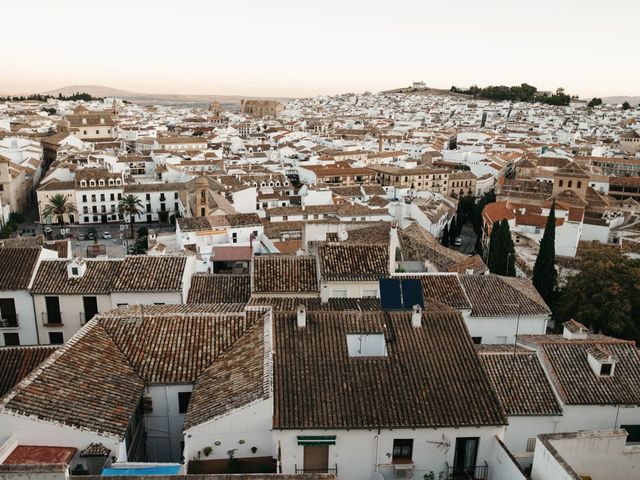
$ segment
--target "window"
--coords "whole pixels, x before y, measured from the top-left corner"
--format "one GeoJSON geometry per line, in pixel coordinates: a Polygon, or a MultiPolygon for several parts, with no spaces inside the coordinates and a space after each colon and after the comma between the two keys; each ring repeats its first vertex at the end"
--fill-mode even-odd
{"type": "Polygon", "coordinates": [[[404,462],[411,461],[412,457],[413,439],[394,439],[392,457],[392,462],[404,462]]]}
{"type": "Polygon", "coordinates": [[[351,357],[387,357],[386,341],[383,333],[362,333],[360,334],[346,334],[347,340],[348,355],[351,357]]]}
{"type": "Polygon", "coordinates": [[[610,363],[603,363],[601,366],[600,371],[600,375],[603,376],[610,376],[612,372],[612,364],[610,363]]]}
{"type": "Polygon", "coordinates": [[[178,395],[179,413],[186,413],[190,399],[191,395],[191,392],[179,392],[178,395]]]}
{"type": "Polygon", "coordinates": [[[82,194],[84,195],[82,195],[82,200],[83,202],[87,202],[87,195],[82,194]]]}
{"type": "Polygon", "coordinates": [[[474,344],[481,344],[482,342],[482,337],[472,337],[472,340],[474,344]]]}
{"type": "Polygon", "coordinates": [[[105,200],[105,194],[100,194],[100,199],[103,203],[105,200]]]}
{"type": "Polygon", "coordinates": [[[626,430],[628,434],[627,438],[626,443],[640,443],[640,425],[620,425],[620,429],[621,428],[626,430]]]}
{"type": "Polygon", "coordinates": [[[113,193],[110,194],[110,199],[111,201],[115,201],[115,194],[113,193]]]}
{"type": "Polygon", "coordinates": [[[72,274],[73,276],[77,276],[79,272],[77,267],[73,267],[71,268],[72,274]]]}
{"type": "Polygon", "coordinates": [[[20,346],[19,335],[18,333],[4,333],[4,342],[5,346],[20,346]]]}
{"type": "Polygon", "coordinates": [[[581,181],[578,181],[577,184],[577,188],[581,188],[581,181]]]}
{"type": "Polygon", "coordinates": [[[559,186],[562,187],[563,187],[563,180],[559,180],[559,186]]]}
{"type": "Polygon", "coordinates": [[[572,188],[572,180],[569,180],[568,183],[568,187],[571,188],[572,188]]]}
{"type": "Polygon", "coordinates": [[[64,343],[63,334],[62,332],[49,332],[49,340],[50,344],[62,344],[64,343]]]}
{"type": "Polygon", "coordinates": [[[96,201],[96,196],[97,195],[93,194],[91,196],[91,201],[94,202],[96,201]]]}

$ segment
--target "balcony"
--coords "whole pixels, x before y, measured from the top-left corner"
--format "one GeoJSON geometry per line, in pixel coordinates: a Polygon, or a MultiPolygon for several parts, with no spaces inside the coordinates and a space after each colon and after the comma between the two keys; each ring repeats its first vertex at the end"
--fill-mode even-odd
{"type": "Polygon", "coordinates": [[[488,465],[485,460],[484,465],[466,466],[451,466],[446,461],[445,468],[445,472],[446,474],[445,479],[450,480],[488,480],[488,465]]]}
{"type": "Polygon", "coordinates": [[[333,468],[319,469],[312,469],[298,468],[296,464],[295,467],[295,473],[298,474],[321,474],[325,473],[330,474],[332,473],[336,475],[338,470],[336,464],[333,468]]]}
{"type": "Polygon", "coordinates": [[[19,315],[17,314],[13,314],[11,315],[3,315],[0,319],[0,329],[9,328],[18,328],[19,326],[19,315]]]}
{"type": "Polygon", "coordinates": [[[58,311],[55,315],[50,315],[46,312],[42,312],[41,314],[42,322],[43,326],[63,326],[62,320],[60,311],[59,313],[58,311]]]}

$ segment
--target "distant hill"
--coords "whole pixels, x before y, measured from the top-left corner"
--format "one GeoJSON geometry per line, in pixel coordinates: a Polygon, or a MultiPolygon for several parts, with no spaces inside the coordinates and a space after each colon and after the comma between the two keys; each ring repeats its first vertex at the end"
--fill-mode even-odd
{"type": "Polygon", "coordinates": [[[136,92],[95,85],[71,85],[48,91],[37,93],[56,96],[61,93],[63,96],[71,95],[77,92],[84,92],[96,97],[115,97],[142,104],[208,104],[216,100],[222,104],[239,104],[241,99],[254,99],[277,100],[285,102],[291,99],[283,97],[262,97],[231,95],[196,95],[174,94],[155,94],[136,92]]]}
{"type": "Polygon", "coordinates": [[[609,97],[603,97],[602,99],[604,104],[621,104],[628,101],[631,106],[637,106],[640,102],[640,96],[613,96],[609,97]]]}

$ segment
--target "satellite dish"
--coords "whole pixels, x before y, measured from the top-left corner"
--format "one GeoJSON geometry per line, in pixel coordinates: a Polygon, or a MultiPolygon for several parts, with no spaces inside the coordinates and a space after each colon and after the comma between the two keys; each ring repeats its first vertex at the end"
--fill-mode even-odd
{"type": "Polygon", "coordinates": [[[369,480],[384,480],[384,476],[378,472],[374,472],[370,475],[369,480]]]}

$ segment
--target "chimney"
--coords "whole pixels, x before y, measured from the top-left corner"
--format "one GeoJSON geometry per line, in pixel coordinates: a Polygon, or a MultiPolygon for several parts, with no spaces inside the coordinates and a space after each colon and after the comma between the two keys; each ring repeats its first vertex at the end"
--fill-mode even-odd
{"type": "Polygon", "coordinates": [[[392,274],[396,271],[396,249],[400,246],[398,235],[398,228],[397,230],[398,223],[395,221],[390,222],[389,241],[389,273],[392,274]]]}
{"type": "Polygon", "coordinates": [[[423,311],[421,306],[417,304],[412,307],[412,315],[411,319],[412,327],[415,328],[420,328],[422,324],[422,313],[423,311]]]}
{"type": "Polygon", "coordinates": [[[300,304],[297,308],[297,327],[300,328],[305,328],[306,326],[306,309],[304,305],[300,304]]]}

